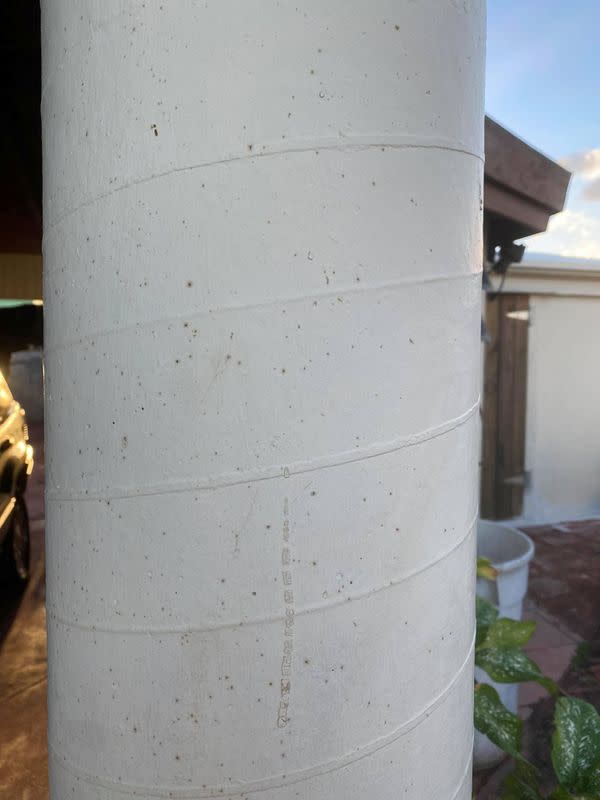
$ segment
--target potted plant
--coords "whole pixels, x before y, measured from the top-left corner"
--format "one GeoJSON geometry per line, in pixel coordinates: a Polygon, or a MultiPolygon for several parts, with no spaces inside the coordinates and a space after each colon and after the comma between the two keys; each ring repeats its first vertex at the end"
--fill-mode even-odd
{"type": "MultiPolygon", "coordinates": [[[[532,540],[521,531],[495,522],[480,520],[478,524],[477,537],[478,565],[477,596],[488,601],[498,610],[501,617],[520,621],[522,614],[522,604],[527,591],[529,564],[534,554],[534,546],[532,540]]],[[[488,768],[503,759],[504,753],[484,734],[476,731],[474,745],[474,769],[488,768]]],[[[518,684],[492,681],[491,684],[498,694],[501,702],[510,711],[516,714],[518,706],[518,684]]],[[[481,681],[490,680],[481,667],[476,665],[476,680],[481,681]]]]}
{"type": "MultiPolygon", "coordinates": [[[[522,720],[502,703],[499,693],[490,683],[475,682],[474,719],[476,729],[502,751],[515,758],[516,768],[506,779],[501,800],[600,800],[600,716],[592,705],[582,700],[566,696],[558,696],[562,693],[555,682],[544,676],[539,668],[521,649],[535,631],[535,622],[524,622],[500,617],[497,609],[487,600],[477,597],[476,666],[499,684],[508,685],[533,680],[545,687],[553,697],[558,698],[554,710],[554,728],[551,745],[551,758],[557,784],[547,794],[542,791],[535,767],[526,760],[522,753],[522,720]]],[[[489,567],[489,563],[480,565],[480,571],[489,567]]]]}

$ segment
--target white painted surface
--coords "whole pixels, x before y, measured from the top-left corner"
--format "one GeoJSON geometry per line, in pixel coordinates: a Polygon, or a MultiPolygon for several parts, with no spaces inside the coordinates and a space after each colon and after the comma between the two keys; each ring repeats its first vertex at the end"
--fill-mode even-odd
{"type": "MultiPolygon", "coordinates": [[[[505,293],[520,293],[580,297],[587,296],[600,297],[600,260],[566,257],[526,252],[522,264],[511,266],[503,287],[505,293]]],[[[494,282],[499,284],[499,278],[494,282]]]]}
{"type": "Polygon", "coordinates": [[[49,722],[52,800],[142,797],[338,800],[470,798],[473,609],[480,295],[484,14],[480,0],[309,2],[135,2],[54,0],[43,7],[48,530],[49,722]]]}
{"type": "Polygon", "coordinates": [[[600,432],[599,428],[600,388],[600,371],[597,345],[600,340],[600,299],[590,297],[548,296],[532,296],[530,302],[532,321],[529,333],[528,396],[527,403],[526,464],[532,475],[532,487],[525,492],[523,519],[536,522],[566,520],[600,515],[600,432]]]}

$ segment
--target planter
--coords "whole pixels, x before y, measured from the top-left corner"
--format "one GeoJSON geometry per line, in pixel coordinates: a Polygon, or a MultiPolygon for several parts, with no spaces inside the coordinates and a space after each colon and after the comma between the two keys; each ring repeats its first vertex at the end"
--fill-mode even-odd
{"type": "MultiPolygon", "coordinates": [[[[478,524],[477,541],[478,556],[488,557],[499,574],[495,582],[479,578],[476,587],[477,594],[493,603],[499,610],[501,616],[520,620],[522,615],[522,603],[527,591],[529,563],[534,554],[534,545],[530,538],[519,530],[495,522],[480,520],[478,524]]],[[[475,731],[474,752],[474,769],[482,769],[492,766],[502,760],[505,754],[478,731],[475,731]]],[[[475,668],[475,680],[491,684],[497,690],[504,705],[516,714],[518,707],[518,696],[519,684],[499,684],[492,682],[484,671],[475,668]]]]}

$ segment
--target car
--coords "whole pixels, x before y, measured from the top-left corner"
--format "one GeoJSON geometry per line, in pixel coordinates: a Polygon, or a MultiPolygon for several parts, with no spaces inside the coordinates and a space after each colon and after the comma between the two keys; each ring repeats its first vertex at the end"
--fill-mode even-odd
{"type": "Polygon", "coordinates": [[[24,495],[28,479],[34,467],[34,457],[33,448],[29,441],[29,437],[25,411],[15,399],[2,373],[0,371],[0,570],[3,577],[23,584],[29,578],[30,560],[30,545],[29,524],[24,495]]]}

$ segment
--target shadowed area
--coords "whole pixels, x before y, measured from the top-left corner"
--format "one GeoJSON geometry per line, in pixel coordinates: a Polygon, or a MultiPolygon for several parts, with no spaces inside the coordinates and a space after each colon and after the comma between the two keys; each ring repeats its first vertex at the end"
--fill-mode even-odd
{"type": "Polygon", "coordinates": [[[44,483],[43,434],[41,426],[31,425],[30,432],[35,451],[36,464],[28,486],[26,497],[31,523],[31,577],[24,592],[4,583],[0,588],[0,703],[2,722],[0,726],[0,800],[44,800],[48,796],[47,775],[46,706],[47,672],[46,639],[43,487],[44,483]]]}

